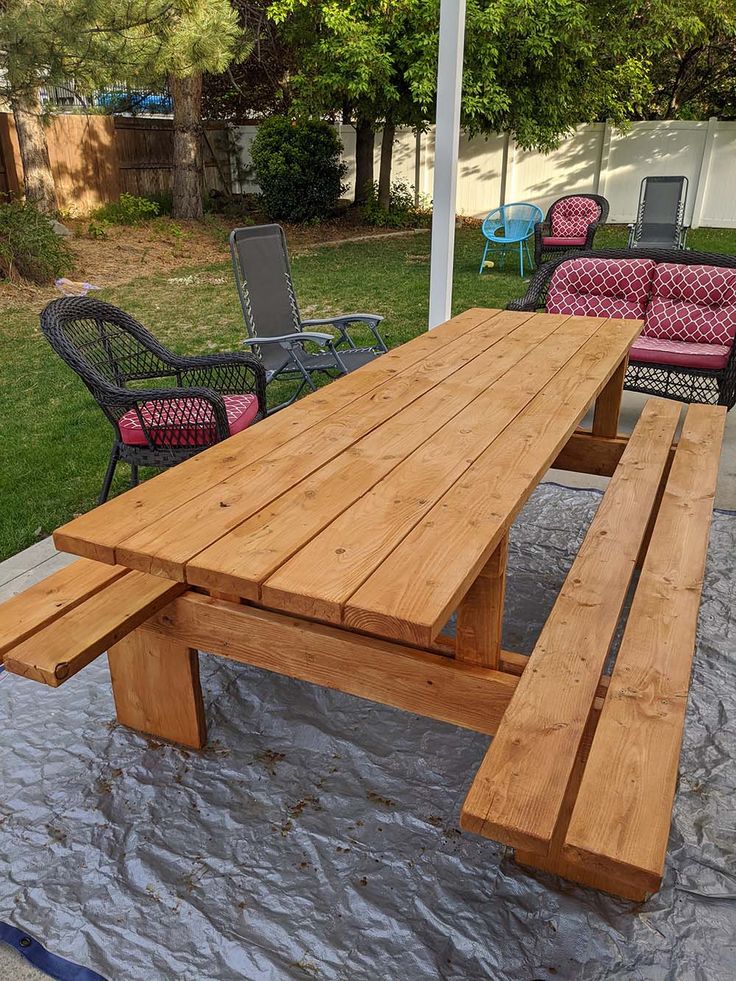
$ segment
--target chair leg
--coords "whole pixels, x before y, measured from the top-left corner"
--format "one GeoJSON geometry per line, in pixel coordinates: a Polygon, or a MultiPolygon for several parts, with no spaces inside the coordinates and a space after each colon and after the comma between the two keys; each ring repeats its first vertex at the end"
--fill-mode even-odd
{"type": "Polygon", "coordinates": [[[483,271],[486,259],[489,243],[486,241],[481,262],[479,271],[479,275],[481,275],[483,271]]]}
{"type": "Polygon", "coordinates": [[[523,279],[524,275],[524,254],[523,247],[524,243],[520,241],[519,246],[519,260],[520,278],[523,279]]]}
{"type": "Polygon", "coordinates": [[[98,500],[98,504],[102,504],[107,500],[118,461],[119,461],[119,448],[116,442],[111,452],[110,458],[104,479],[102,487],[98,500]]]}
{"type": "Polygon", "coordinates": [[[139,480],[138,470],[138,466],[131,464],[131,488],[138,486],[139,480]]]}

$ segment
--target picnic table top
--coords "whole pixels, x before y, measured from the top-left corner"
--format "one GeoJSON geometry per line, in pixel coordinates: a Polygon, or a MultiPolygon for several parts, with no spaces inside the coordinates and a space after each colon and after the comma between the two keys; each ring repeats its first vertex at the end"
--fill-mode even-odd
{"type": "Polygon", "coordinates": [[[244,431],[58,529],[54,539],[60,549],[249,600],[269,608],[413,643],[431,643],[494,551],[528,497],[626,355],[642,322],[473,308],[244,431]]]}

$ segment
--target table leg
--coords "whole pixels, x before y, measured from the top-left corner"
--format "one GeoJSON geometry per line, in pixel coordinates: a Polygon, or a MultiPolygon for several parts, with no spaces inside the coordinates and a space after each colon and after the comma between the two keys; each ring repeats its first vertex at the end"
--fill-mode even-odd
{"type": "Polygon", "coordinates": [[[628,365],[628,355],[622,361],[598,397],[595,404],[592,432],[594,436],[615,437],[618,431],[618,423],[625,376],[628,365]]]}
{"type": "Polygon", "coordinates": [[[121,641],[110,647],[108,654],[112,685],[118,720],[121,724],[166,740],[200,749],[206,743],[206,727],[199,675],[198,652],[177,641],[162,637],[141,628],[130,633],[121,641]]]}
{"type": "Polygon", "coordinates": [[[455,654],[456,658],[494,669],[499,669],[507,558],[508,552],[508,536],[505,535],[463,600],[457,612],[457,620],[455,654]]]}

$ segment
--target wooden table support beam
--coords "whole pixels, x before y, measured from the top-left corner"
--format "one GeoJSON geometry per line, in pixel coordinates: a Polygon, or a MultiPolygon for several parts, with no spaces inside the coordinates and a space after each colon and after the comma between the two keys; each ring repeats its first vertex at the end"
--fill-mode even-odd
{"type": "MultiPolygon", "coordinates": [[[[227,658],[490,735],[495,733],[519,681],[517,676],[433,653],[244,605],[236,605],[190,591],[151,619],[142,627],[148,652],[157,652],[159,642],[206,651],[227,658]]],[[[137,695],[145,705],[157,698],[171,699],[171,691],[137,695]]],[[[141,691],[142,683],[138,675],[128,681],[141,691]]],[[[153,689],[159,686],[158,674],[149,681],[153,689]]],[[[161,738],[172,738],[159,731],[161,738]]],[[[168,655],[164,649],[162,664],[168,655]]],[[[150,713],[142,712],[150,721],[150,713]]]]}
{"type": "Polygon", "coordinates": [[[457,659],[499,670],[507,559],[508,555],[508,535],[505,535],[463,600],[457,612],[457,625],[455,655],[457,659]]]}
{"type": "Polygon", "coordinates": [[[612,438],[617,436],[619,418],[625,377],[628,366],[628,356],[621,361],[621,362],[596,400],[595,404],[592,431],[593,435],[612,438]]]}

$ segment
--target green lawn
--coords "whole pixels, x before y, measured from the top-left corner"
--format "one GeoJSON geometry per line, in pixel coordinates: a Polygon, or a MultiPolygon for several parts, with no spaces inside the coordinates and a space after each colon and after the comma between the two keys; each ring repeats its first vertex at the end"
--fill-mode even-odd
{"type": "MultiPolygon", "coordinates": [[[[19,307],[4,313],[0,336],[0,560],[48,534],[69,518],[94,506],[110,449],[112,430],[80,381],[53,353],[39,331],[37,313],[19,307]]],[[[426,328],[429,263],[429,235],[318,248],[293,257],[293,272],[304,317],[351,311],[375,311],[384,314],[383,333],[390,346],[403,343],[426,328]]],[[[135,315],[172,349],[190,353],[237,349],[244,330],[228,263],[144,278],[95,294],[135,315]]],[[[525,291],[519,277],[493,269],[478,277],[482,240],[479,230],[464,228],[457,235],[454,299],[455,312],[471,306],[502,306],[525,291]]],[[[691,233],[689,244],[695,249],[736,254],[736,230],[702,230],[691,233]]],[[[624,245],[625,229],[612,227],[603,230],[596,243],[599,247],[624,245]]],[[[127,487],[127,468],[121,464],[113,494],[127,487]]]]}

